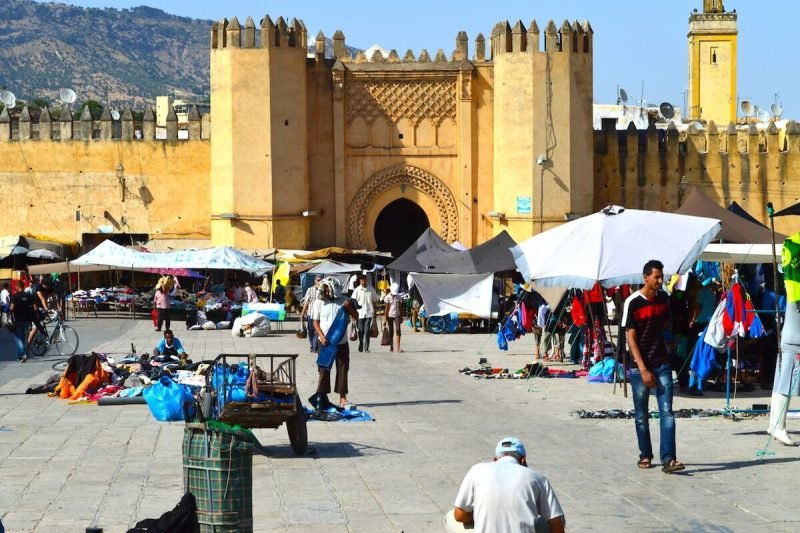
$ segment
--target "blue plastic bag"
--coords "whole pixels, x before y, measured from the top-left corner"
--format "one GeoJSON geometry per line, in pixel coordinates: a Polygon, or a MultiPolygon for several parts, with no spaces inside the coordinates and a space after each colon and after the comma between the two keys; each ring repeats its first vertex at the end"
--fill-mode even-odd
{"type": "Polygon", "coordinates": [[[152,415],[156,420],[163,421],[179,421],[184,420],[184,402],[190,402],[189,409],[189,413],[190,417],[194,415],[194,398],[190,388],[188,386],[176,383],[166,376],[162,376],[157,383],[155,382],[144,390],[143,395],[152,415]]]}
{"type": "Polygon", "coordinates": [[[336,356],[337,346],[346,333],[348,322],[348,311],[342,306],[339,310],[330,327],[325,335],[327,342],[324,346],[320,344],[317,360],[317,366],[326,369],[331,369],[336,356]]]}

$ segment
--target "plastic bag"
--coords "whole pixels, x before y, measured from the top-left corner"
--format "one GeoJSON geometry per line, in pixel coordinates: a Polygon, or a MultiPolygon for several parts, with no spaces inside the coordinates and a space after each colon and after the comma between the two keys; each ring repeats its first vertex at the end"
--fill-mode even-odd
{"type": "Polygon", "coordinates": [[[326,345],[320,345],[317,360],[317,366],[322,368],[329,369],[332,367],[336,356],[337,346],[346,333],[348,322],[348,314],[345,308],[341,307],[325,335],[326,341],[326,345]]]}
{"type": "Polygon", "coordinates": [[[370,329],[369,334],[371,338],[377,338],[379,334],[379,331],[376,318],[373,318],[372,320],[370,329]]]}
{"type": "Polygon", "coordinates": [[[183,408],[184,402],[190,402],[189,413],[190,417],[194,415],[194,398],[190,388],[188,386],[179,384],[174,382],[167,376],[163,376],[156,382],[144,389],[143,395],[152,415],[156,420],[163,421],[179,421],[184,420],[184,412],[183,408]]]}
{"type": "Polygon", "coordinates": [[[295,333],[297,338],[303,339],[307,338],[307,334],[306,323],[305,319],[301,319],[299,322],[295,333]]]}

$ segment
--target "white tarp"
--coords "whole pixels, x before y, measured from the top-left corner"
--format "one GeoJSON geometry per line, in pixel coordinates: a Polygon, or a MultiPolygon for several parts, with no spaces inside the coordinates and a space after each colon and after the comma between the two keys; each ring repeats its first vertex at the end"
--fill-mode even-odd
{"type": "Polygon", "coordinates": [[[698,259],[704,261],[745,264],[773,263],[773,255],[780,265],[782,254],[783,245],[780,243],[776,243],[773,254],[770,253],[772,246],[771,244],[723,244],[713,243],[706,246],[698,259]]]}
{"type": "Polygon", "coordinates": [[[452,274],[445,275],[412,273],[411,276],[423,299],[427,313],[431,316],[438,316],[453,313],[470,313],[483,318],[490,318],[491,313],[492,293],[494,274],[464,274],[460,275],[452,274]]]}
{"type": "Polygon", "coordinates": [[[325,275],[330,274],[342,274],[359,272],[359,274],[362,270],[361,266],[358,264],[345,263],[331,260],[325,260],[307,271],[313,274],[321,274],[325,275]]]}
{"type": "Polygon", "coordinates": [[[170,252],[158,253],[139,252],[119,245],[107,239],[90,252],[71,262],[71,265],[104,265],[128,269],[181,269],[224,269],[239,270],[255,273],[261,273],[272,269],[273,264],[256,258],[233,248],[225,246],[198,250],[178,250],[170,252]]]}

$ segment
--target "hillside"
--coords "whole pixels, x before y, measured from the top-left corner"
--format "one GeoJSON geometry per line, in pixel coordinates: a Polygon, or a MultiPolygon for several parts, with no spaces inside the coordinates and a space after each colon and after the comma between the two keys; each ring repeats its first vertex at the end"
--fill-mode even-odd
{"type": "MultiPolygon", "coordinates": [[[[196,100],[206,99],[209,91],[209,54],[211,21],[175,16],[154,8],[138,7],[130,9],[86,8],[57,3],[41,3],[30,0],[4,0],[5,9],[0,20],[0,88],[8,88],[21,100],[29,102],[36,98],[56,103],[59,87],[72,87],[78,95],[78,103],[90,98],[117,107],[128,104],[141,108],[145,102],[153,103],[157,95],[171,94],[196,100]]],[[[328,55],[332,50],[332,43],[328,40],[328,55]]],[[[309,35],[311,52],[314,35],[309,35]]],[[[354,56],[359,49],[349,48],[354,56]]]]}
{"type": "Polygon", "coordinates": [[[210,21],[173,16],[156,9],[144,7],[122,10],[78,7],[55,3],[40,3],[29,0],[5,0],[4,14],[0,22],[0,85],[14,92],[18,99],[29,101],[37,97],[55,101],[59,87],[73,87],[78,94],[78,102],[90,98],[105,102],[107,96],[113,105],[139,104],[160,94],[197,95],[201,97],[208,92],[209,36],[210,21]]]}

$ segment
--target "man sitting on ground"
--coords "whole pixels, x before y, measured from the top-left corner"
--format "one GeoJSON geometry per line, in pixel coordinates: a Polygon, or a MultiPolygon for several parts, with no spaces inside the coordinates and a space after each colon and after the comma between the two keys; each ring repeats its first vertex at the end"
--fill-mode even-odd
{"type": "Polygon", "coordinates": [[[178,338],[175,338],[172,330],[166,329],[163,334],[163,337],[153,351],[154,357],[159,355],[166,356],[173,356],[179,358],[182,364],[185,364],[189,356],[185,351],[181,342],[178,338]]]}
{"type": "Polygon", "coordinates": [[[499,532],[504,531],[564,533],[564,515],[556,495],[545,476],[527,467],[525,446],[515,437],[506,437],[497,444],[493,462],[481,463],[473,466],[468,472],[462,483],[455,501],[454,511],[446,517],[447,531],[464,531],[462,524],[474,524],[474,532],[499,532]]]}

